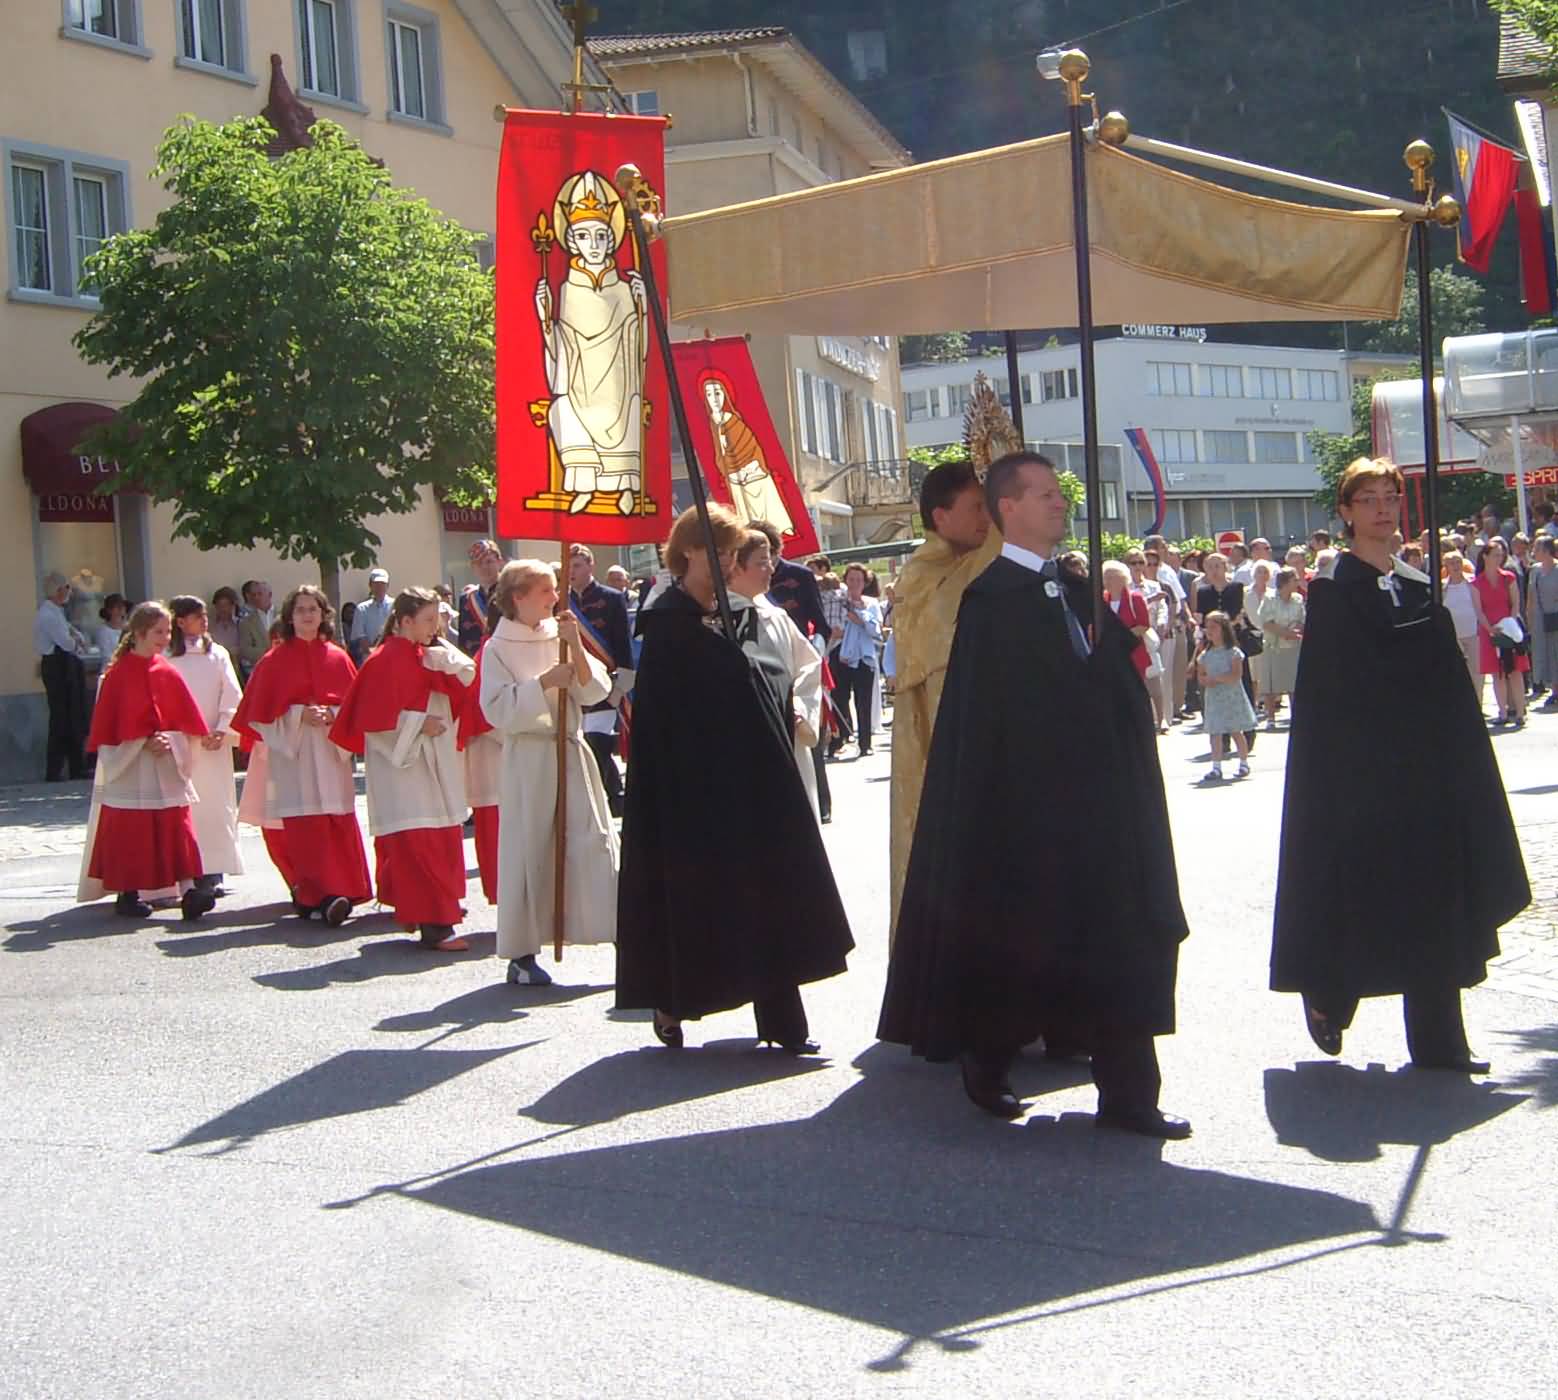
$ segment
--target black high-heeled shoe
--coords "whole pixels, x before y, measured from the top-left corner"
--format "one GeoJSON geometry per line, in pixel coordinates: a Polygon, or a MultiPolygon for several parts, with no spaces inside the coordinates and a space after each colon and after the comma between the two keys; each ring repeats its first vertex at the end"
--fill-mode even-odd
{"type": "Polygon", "coordinates": [[[1306,995],[1303,999],[1306,1026],[1311,1038],[1318,1048],[1328,1055],[1337,1056],[1341,1053],[1343,1041],[1343,1033],[1341,1029],[1333,1025],[1327,1016],[1313,1007],[1306,995]]]}
{"type": "Polygon", "coordinates": [[[775,1049],[785,1054],[796,1057],[821,1054],[821,1048],[819,1043],[809,1039],[786,1043],[764,1038],[760,1040],[760,1047],[775,1049]]]}
{"type": "Polygon", "coordinates": [[[660,1012],[656,1011],[653,1018],[653,1031],[658,1041],[667,1048],[679,1050],[685,1047],[681,1023],[667,1019],[663,1023],[660,1012]]]}
{"type": "Polygon", "coordinates": [[[1008,1120],[1020,1117],[1025,1109],[1004,1079],[996,1079],[971,1056],[965,1053],[959,1060],[965,1094],[974,1104],[990,1114],[1008,1120]]]}

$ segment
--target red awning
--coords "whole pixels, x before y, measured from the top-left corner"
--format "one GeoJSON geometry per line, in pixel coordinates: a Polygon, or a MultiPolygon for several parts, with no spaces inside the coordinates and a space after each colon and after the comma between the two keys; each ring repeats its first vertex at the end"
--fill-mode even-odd
{"type": "Polygon", "coordinates": [[[89,491],[101,482],[118,476],[121,469],[116,461],[82,454],[76,449],[89,430],[117,416],[113,408],[90,402],[76,401],[55,404],[26,416],[20,423],[23,472],[33,491],[40,497],[89,491]]]}

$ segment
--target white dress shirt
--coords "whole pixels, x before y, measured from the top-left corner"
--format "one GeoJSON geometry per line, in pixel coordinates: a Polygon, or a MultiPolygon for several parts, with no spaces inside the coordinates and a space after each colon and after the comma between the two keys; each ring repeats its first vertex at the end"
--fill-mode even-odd
{"type": "Polygon", "coordinates": [[[1002,546],[1001,555],[1025,568],[1042,573],[1053,560],[1006,540],[1002,546]]]}
{"type": "Polygon", "coordinates": [[[34,621],[33,638],[36,654],[41,657],[52,655],[58,648],[71,655],[79,655],[86,647],[85,639],[70,623],[64,609],[51,599],[45,599],[40,605],[34,621]]]}

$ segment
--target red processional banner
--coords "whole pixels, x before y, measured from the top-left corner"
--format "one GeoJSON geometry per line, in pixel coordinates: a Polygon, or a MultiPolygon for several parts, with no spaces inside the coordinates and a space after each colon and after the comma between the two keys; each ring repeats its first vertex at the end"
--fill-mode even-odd
{"type": "Polygon", "coordinates": [[[679,342],[673,348],[673,356],[696,451],[703,466],[710,495],[745,521],[764,520],[776,527],[783,538],[783,555],[792,558],[816,554],[821,550],[812,519],[774,426],[744,337],[679,342]]]}
{"type": "MultiPolygon", "coordinates": [[[[614,178],[620,165],[634,163],[657,193],[664,194],[664,118],[510,110],[505,121],[498,180],[496,286],[497,489],[498,531],[501,536],[612,545],[664,540],[672,521],[668,378],[655,347],[645,284],[638,269],[634,240],[614,178]]],[[[666,284],[663,247],[652,250],[662,298],[666,284]]]]}

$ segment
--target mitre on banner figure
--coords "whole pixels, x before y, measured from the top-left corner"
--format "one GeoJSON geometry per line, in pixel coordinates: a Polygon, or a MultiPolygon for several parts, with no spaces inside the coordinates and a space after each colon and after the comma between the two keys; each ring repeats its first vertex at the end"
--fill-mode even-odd
{"type": "Polygon", "coordinates": [[[769,469],[760,443],[737,410],[732,388],[725,376],[716,371],[708,371],[703,377],[700,385],[709,414],[716,451],[717,466],[729,489],[734,512],[743,522],[765,521],[775,526],[782,536],[794,536],[795,527],[778,487],[769,469]]]}
{"type": "Polygon", "coordinates": [[[626,218],[619,196],[606,176],[589,170],[570,176],[559,189],[554,208],[554,224],[568,255],[567,274],[554,296],[546,265],[554,236],[546,232],[544,214],[532,236],[543,267],[534,298],[543,340],[550,401],[544,405],[549,438],[561,468],[561,488],[570,514],[591,513],[635,514],[642,489],[647,300],[642,277],[635,268],[619,269],[617,258],[625,240],[626,218]]]}

